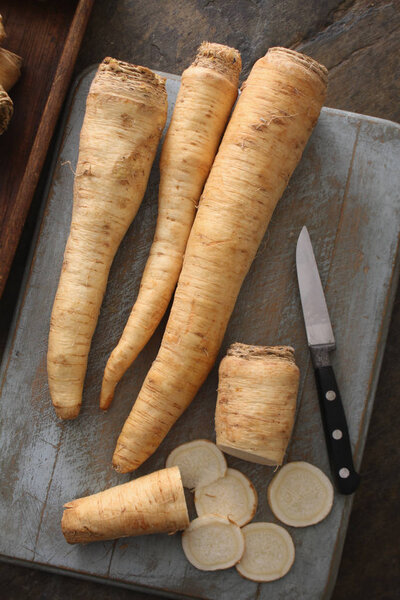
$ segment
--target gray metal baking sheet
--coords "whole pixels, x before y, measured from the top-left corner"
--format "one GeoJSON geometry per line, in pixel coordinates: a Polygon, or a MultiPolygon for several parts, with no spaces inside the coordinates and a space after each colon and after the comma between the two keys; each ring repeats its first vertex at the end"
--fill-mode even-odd
{"type": "MultiPolygon", "coordinates": [[[[274,583],[258,584],[242,579],[234,569],[210,573],[199,572],[184,559],[179,536],[158,535],[83,546],[68,546],[59,528],[63,503],[130,479],[113,472],[111,458],[117,437],[160,343],[165,319],[119,386],[112,408],[105,414],[97,408],[104,363],[119,338],[135,298],[154,231],[157,209],[157,159],[153,169],[145,199],[115,258],[90,355],[81,415],[73,422],[60,422],[53,413],[47,385],[46,357],[49,320],[70,222],[74,170],[87,92],[95,72],[94,67],[84,73],[75,86],[49,182],[44,212],[1,370],[0,433],[0,550],[1,558],[179,598],[199,598],[211,600],[276,600],[280,599],[317,600],[329,598],[336,577],[351,507],[351,498],[337,495],[329,518],[316,526],[303,529],[288,528],[295,541],[296,561],[288,576],[274,583]]],[[[309,229],[326,294],[338,348],[333,359],[348,418],[356,465],[360,464],[382,356],[398,272],[400,126],[390,122],[331,109],[324,109],[303,157],[277,209],[241,291],[219,358],[232,341],[259,344],[293,344],[301,374],[298,416],[287,460],[307,460],[329,473],[316,392],[305,335],[295,272],[295,244],[304,223],[309,229]]],[[[214,439],[214,412],[217,384],[217,365],[194,401],[155,454],[132,477],[163,467],[168,452],[178,444],[199,437],[214,439]]],[[[260,497],[256,520],[276,521],[267,506],[266,491],[273,469],[227,457],[229,465],[240,469],[251,478],[260,497]]],[[[168,74],[169,117],[179,88],[179,78],[168,74]]]]}

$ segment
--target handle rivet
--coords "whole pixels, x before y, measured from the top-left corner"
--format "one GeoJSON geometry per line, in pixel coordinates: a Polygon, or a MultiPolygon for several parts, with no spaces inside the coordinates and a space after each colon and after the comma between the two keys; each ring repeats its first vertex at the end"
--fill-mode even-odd
{"type": "Polygon", "coordinates": [[[337,429],[333,431],[332,434],[333,439],[338,440],[340,440],[343,436],[343,434],[341,430],[339,429],[337,429]]]}
{"type": "Polygon", "coordinates": [[[339,476],[343,479],[345,479],[349,477],[350,473],[348,469],[346,468],[341,468],[339,471],[339,476]]]}
{"type": "Polygon", "coordinates": [[[330,390],[326,392],[325,396],[328,401],[332,401],[336,399],[336,393],[332,390],[330,390]]]}

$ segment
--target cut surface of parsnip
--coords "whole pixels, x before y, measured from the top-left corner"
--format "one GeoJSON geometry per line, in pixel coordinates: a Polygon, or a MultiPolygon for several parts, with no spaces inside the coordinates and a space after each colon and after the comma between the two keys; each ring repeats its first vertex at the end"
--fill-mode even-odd
{"type": "Polygon", "coordinates": [[[182,535],[182,546],[186,557],[192,565],[198,569],[208,571],[212,571],[224,569],[232,567],[240,561],[244,551],[244,541],[241,529],[235,524],[223,517],[216,515],[207,515],[198,518],[191,522],[189,526],[182,535]]]}
{"type": "Polygon", "coordinates": [[[68,543],[72,544],[114,539],[122,537],[143,535],[154,533],[172,533],[186,528],[189,524],[189,520],[181,477],[177,467],[161,470],[121,485],[113,487],[99,493],[72,501],[64,505],[64,511],[61,524],[63,533],[68,543]]]}
{"type": "Polygon", "coordinates": [[[57,415],[62,418],[75,418],[79,413],[90,345],[97,321],[112,261],[123,237],[136,214],[142,200],[160,137],[166,120],[167,106],[165,80],[146,68],[107,58],[99,66],[88,95],[84,120],[80,136],[79,154],[74,186],[74,197],[71,226],[51,318],[47,364],[50,393],[57,415]]]}
{"type": "Polygon", "coordinates": [[[253,67],[231,117],[204,189],[197,214],[187,244],[184,261],[169,318],[158,354],[147,375],[136,401],[119,437],[113,459],[114,467],[121,472],[133,471],[154,452],[175,422],[191,402],[213,366],[244,278],[250,267],[274,210],[301,155],[318,117],[325,98],[327,78],[326,69],[308,57],[287,49],[272,48],[253,67]]]}
{"type": "Polygon", "coordinates": [[[287,574],[293,564],[295,556],[295,550],[292,538],[288,532],[282,527],[273,523],[257,522],[245,526],[242,530],[245,543],[245,550],[242,559],[236,566],[237,571],[245,578],[258,582],[266,582],[279,579],[287,574]]]}
{"type": "Polygon", "coordinates": [[[100,408],[107,409],[111,403],[116,385],[153,334],[166,310],[175,288],[182,265],[185,248],[202,190],[210,170],[221,137],[233,105],[236,100],[241,62],[239,51],[227,46],[205,42],[200,46],[193,64],[183,72],[180,89],[161,153],[158,216],[155,234],[141,282],[138,295],[120,341],[110,356],[105,369],[100,400],[100,408]]]}
{"type": "Polygon", "coordinates": [[[228,468],[225,476],[207,485],[196,488],[194,500],[196,509],[198,516],[203,516],[209,514],[216,514],[225,517],[234,522],[241,527],[248,523],[254,517],[257,507],[258,500],[256,491],[250,480],[237,469],[228,468]]]}
{"type": "Polygon", "coordinates": [[[169,455],[166,462],[166,467],[178,466],[180,470],[184,487],[193,490],[200,486],[205,486],[224,476],[227,470],[227,464],[223,454],[211,441],[203,439],[198,439],[181,445],[174,449],[169,455]]]}
{"type": "Polygon", "coordinates": [[[234,342],[229,348],[219,367],[218,397],[215,415],[215,424],[218,446],[222,451],[247,461],[270,465],[281,465],[290,439],[294,423],[299,382],[299,370],[295,363],[293,348],[286,346],[252,346],[234,342]]]}
{"type": "Polygon", "coordinates": [[[270,507],[276,518],[288,525],[296,527],[303,527],[316,524],[324,519],[330,512],[333,504],[334,492],[333,487],[329,479],[320,469],[309,463],[300,461],[285,464],[273,478],[268,488],[268,500],[270,507]]]}

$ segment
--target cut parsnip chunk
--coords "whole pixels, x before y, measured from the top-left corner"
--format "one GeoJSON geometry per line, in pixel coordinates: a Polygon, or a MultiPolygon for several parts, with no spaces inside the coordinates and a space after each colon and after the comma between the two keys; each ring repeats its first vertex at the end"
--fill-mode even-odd
{"type": "Polygon", "coordinates": [[[293,564],[295,555],[295,548],[291,537],[287,531],[282,527],[272,523],[259,522],[247,525],[242,530],[245,542],[245,550],[240,563],[235,566],[240,575],[248,579],[259,582],[266,582],[275,580],[280,578],[287,574],[293,564]]]}
{"type": "Polygon", "coordinates": [[[244,551],[244,540],[242,532],[238,526],[227,519],[218,515],[205,515],[194,520],[184,532],[182,536],[182,546],[186,557],[193,566],[200,570],[212,571],[230,568],[240,561],[244,551]]]}
{"type": "Polygon", "coordinates": [[[203,439],[199,439],[181,445],[174,449],[169,455],[166,462],[166,467],[179,466],[184,487],[188,488],[192,490],[198,487],[207,485],[225,475],[227,468],[227,464],[223,453],[219,450],[215,444],[208,440],[203,439]]]}
{"type": "Polygon", "coordinates": [[[228,468],[225,476],[217,480],[206,486],[198,487],[195,492],[194,500],[197,513],[200,517],[207,514],[217,514],[225,517],[234,522],[241,527],[247,523],[253,518],[257,508],[258,499],[256,490],[249,479],[239,471],[235,469],[228,468]]]}
{"type": "Polygon", "coordinates": [[[282,467],[272,480],[268,489],[268,502],[276,518],[288,525],[296,527],[304,527],[318,523],[328,515],[332,507],[334,493],[332,484],[326,475],[318,468],[306,462],[299,461],[289,463],[282,467]]]}

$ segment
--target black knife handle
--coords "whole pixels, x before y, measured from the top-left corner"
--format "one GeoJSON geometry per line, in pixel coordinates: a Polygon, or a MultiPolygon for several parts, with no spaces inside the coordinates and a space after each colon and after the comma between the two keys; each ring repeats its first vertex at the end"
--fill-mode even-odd
{"type": "Polygon", "coordinates": [[[342,401],[332,366],[323,366],[315,368],[315,373],[324,428],[328,453],[337,489],[342,494],[352,494],[357,488],[360,482],[360,478],[354,467],[353,463],[351,447],[348,429],[342,401]]]}

